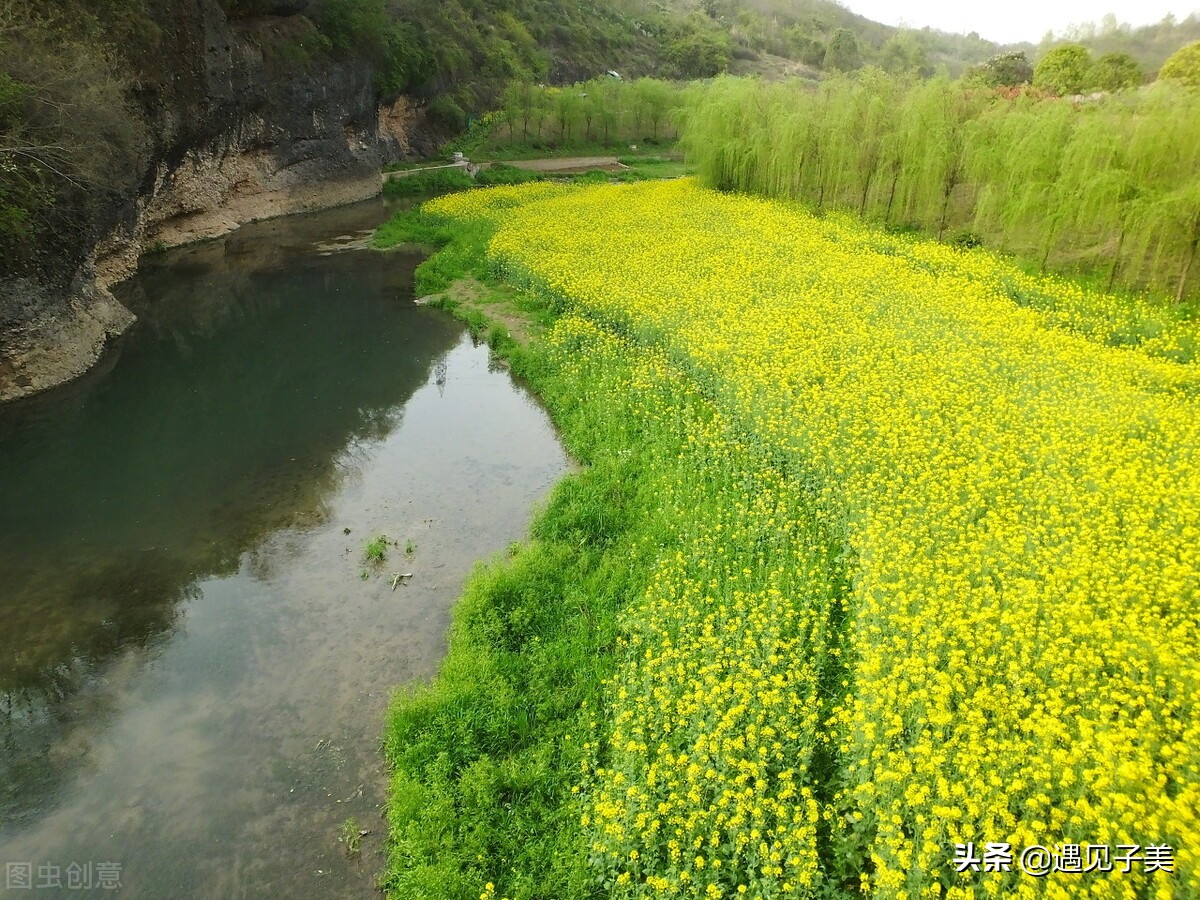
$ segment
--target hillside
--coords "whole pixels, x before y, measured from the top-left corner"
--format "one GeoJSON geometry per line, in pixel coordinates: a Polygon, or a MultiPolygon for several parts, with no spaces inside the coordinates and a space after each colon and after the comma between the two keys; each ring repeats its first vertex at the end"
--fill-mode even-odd
{"type": "Polygon", "coordinates": [[[777,57],[802,63],[816,70],[851,69],[874,64],[892,72],[920,71],[928,74],[942,65],[955,75],[1001,51],[1001,46],[978,35],[949,34],[929,28],[917,29],[898,28],[870,20],[831,0],[704,0],[706,8],[731,33],[734,57],[740,60],[758,56],[777,57]]]}
{"type": "MultiPolygon", "coordinates": [[[[395,160],[425,156],[481,114],[496,108],[506,87],[514,83],[572,84],[616,69],[623,77],[704,78],[726,71],[812,78],[874,64],[892,73],[961,72],[1002,49],[978,36],[893,28],[864,18],[830,0],[592,0],[253,0],[10,0],[0,8],[0,285],[0,398],[19,396],[76,374],[94,361],[107,339],[133,321],[106,290],[135,269],[138,256],[149,249],[217,235],[245,220],[356,199],[377,192],[379,167],[395,160]]],[[[1154,31],[1106,28],[1094,40],[1132,42],[1155,59],[1196,25],[1190,20],[1154,31]]]]}
{"type": "Polygon", "coordinates": [[[1054,46],[1065,42],[1078,43],[1088,48],[1094,56],[1115,53],[1129,54],[1145,72],[1155,73],[1167,58],[1184,45],[1200,40],[1200,13],[1194,13],[1181,20],[1169,14],[1158,23],[1137,27],[1118,21],[1114,15],[1108,15],[1099,23],[1086,23],[1067,30],[1061,34],[1049,34],[1038,46],[1033,55],[1040,56],[1054,46]]]}

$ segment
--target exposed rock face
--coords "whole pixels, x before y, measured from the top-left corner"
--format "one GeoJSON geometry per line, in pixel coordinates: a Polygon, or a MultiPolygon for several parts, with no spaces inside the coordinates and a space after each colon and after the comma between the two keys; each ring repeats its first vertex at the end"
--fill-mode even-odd
{"type": "Polygon", "coordinates": [[[214,0],[185,0],[163,5],[161,60],[149,60],[138,94],[153,140],[140,189],[111,203],[74,244],[50,251],[38,271],[0,277],[0,402],[48,388],[83,373],[98,358],[107,339],[126,329],[135,318],[113,298],[108,288],[134,272],[144,250],[218,236],[247,221],[368,198],[380,192],[380,167],[388,161],[434,150],[419,115],[404,99],[382,108],[378,105],[370,69],[358,62],[282,66],[262,49],[283,47],[308,25],[293,16],[307,5],[299,0],[278,0],[273,15],[230,23],[214,0]]]}

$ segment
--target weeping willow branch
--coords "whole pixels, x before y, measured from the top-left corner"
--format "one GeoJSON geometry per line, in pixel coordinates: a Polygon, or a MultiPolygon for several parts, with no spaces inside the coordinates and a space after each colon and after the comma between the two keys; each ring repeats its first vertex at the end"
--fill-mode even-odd
{"type": "Polygon", "coordinates": [[[709,186],[800,200],[819,208],[841,208],[878,221],[921,229],[941,237],[968,230],[991,246],[1052,268],[1093,272],[1113,286],[1151,290],[1183,300],[1200,292],[1194,284],[1200,242],[1194,225],[1200,215],[1200,90],[1165,83],[1109,95],[1099,102],[1079,104],[1032,95],[1007,96],[942,77],[920,83],[866,69],[855,76],[831,78],[817,85],[719,78],[706,91],[689,94],[681,140],[702,181],[709,186]]]}

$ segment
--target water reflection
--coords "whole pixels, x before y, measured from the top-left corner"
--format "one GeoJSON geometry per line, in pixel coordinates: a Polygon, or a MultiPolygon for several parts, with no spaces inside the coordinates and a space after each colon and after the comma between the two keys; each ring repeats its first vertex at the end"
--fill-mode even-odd
{"type": "Polygon", "coordinates": [[[114,696],[105,667],[136,652],[141,659],[178,624],[180,605],[194,598],[198,580],[237,573],[242,556],[280,528],[315,526],[328,517],[327,500],[369,447],[397,428],[405,403],[459,338],[461,330],[445,316],[410,304],[414,258],[360,251],[321,256],[299,252],[312,244],[305,222],[326,237],[338,221],[316,218],[271,223],[151,261],[121,296],[140,318],[113,355],[119,362],[61,390],[0,410],[0,720],[0,820],[16,821],[43,808],[62,778],[79,766],[89,744],[68,738],[75,721],[103,719],[114,696]]]}
{"type": "Polygon", "coordinates": [[[432,673],[443,650],[449,609],[472,565],[522,536],[533,505],[568,466],[543,411],[448,316],[411,303],[412,258],[316,249],[352,245],[360,229],[383,219],[383,207],[371,206],[267,223],[152,262],[126,295],[142,319],[100,369],[61,390],[0,412],[0,860],[65,865],[73,861],[119,861],[127,897],[363,897],[372,893],[388,827],[381,816],[386,779],[377,748],[391,687],[432,673]],[[398,542],[382,570],[363,572],[362,545],[379,532],[398,542]],[[346,858],[337,837],[348,818],[367,830],[359,857],[346,858]],[[398,568],[415,574],[394,591],[386,574],[398,568]]]}

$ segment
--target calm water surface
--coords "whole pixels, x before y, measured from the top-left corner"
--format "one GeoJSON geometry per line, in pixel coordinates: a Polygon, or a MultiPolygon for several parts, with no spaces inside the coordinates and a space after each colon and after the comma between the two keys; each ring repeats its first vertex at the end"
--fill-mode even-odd
{"type": "Polygon", "coordinates": [[[0,409],[0,863],[32,863],[35,897],[113,894],[68,888],[68,866],[118,862],[123,897],[370,897],[382,862],[385,786],[379,743],[391,688],[432,674],[443,651],[450,607],[473,564],[521,537],[537,502],[569,466],[543,411],[447,314],[413,304],[412,271],[420,257],[355,248],[357,240],[387,215],[382,201],[249,226],[224,239],[154,257],[119,293],[140,319],[94,372],[60,390],[0,409]],[[378,533],[398,542],[380,567],[364,564],[363,544],[378,533]],[[367,833],[358,856],[346,856],[338,836],[349,818],[367,833]],[[391,574],[414,576],[393,591],[391,574]]]}

